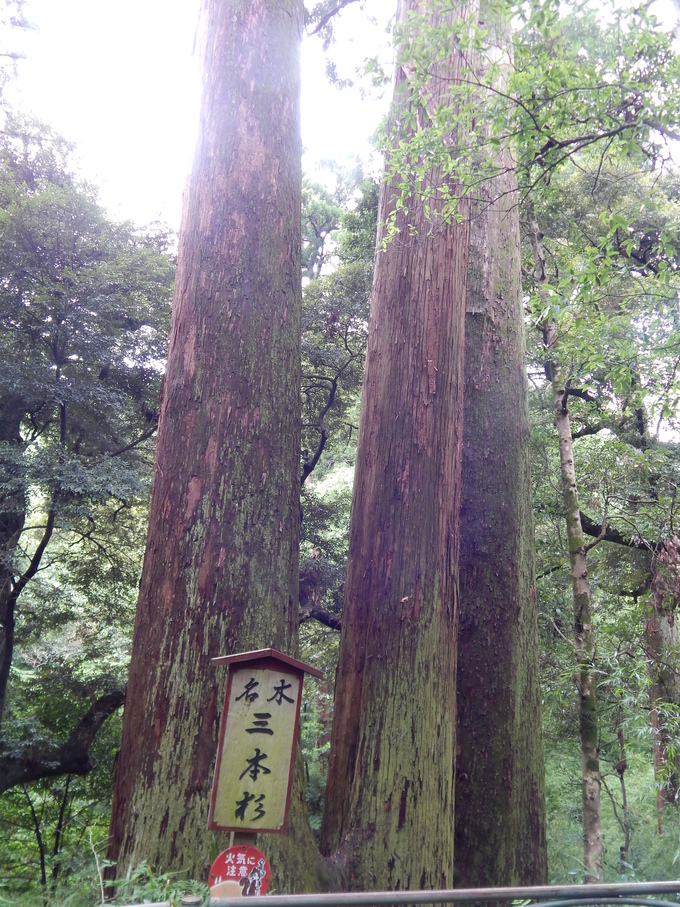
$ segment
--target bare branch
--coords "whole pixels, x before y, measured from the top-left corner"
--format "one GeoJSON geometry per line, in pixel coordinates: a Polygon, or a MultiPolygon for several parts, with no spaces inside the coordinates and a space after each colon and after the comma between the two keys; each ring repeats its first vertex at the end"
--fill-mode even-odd
{"type": "Polygon", "coordinates": [[[589,402],[595,403],[597,402],[597,398],[590,390],[581,388],[574,388],[569,385],[566,389],[567,394],[589,402]]]}
{"type": "Polygon", "coordinates": [[[158,424],[157,418],[153,426],[137,438],[126,445],[110,454],[108,455],[111,457],[116,457],[136,447],[141,443],[153,436],[157,430],[158,424]]]}
{"type": "Polygon", "coordinates": [[[604,539],[607,529],[607,509],[608,503],[606,499],[605,501],[603,515],[600,531],[593,541],[584,546],[584,553],[588,552],[604,539]]]}
{"type": "MultiPolygon", "coordinates": [[[[643,550],[652,550],[658,547],[658,543],[646,541],[639,538],[629,536],[625,536],[618,530],[607,526],[600,540],[610,542],[631,548],[643,550]]],[[[602,523],[597,523],[582,511],[580,511],[580,518],[583,531],[589,536],[599,538],[602,530],[602,523]]]]}
{"type": "Polygon", "coordinates": [[[356,354],[352,354],[348,360],[342,365],[334,377],[326,380],[330,380],[330,385],[329,395],[325,405],[321,411],[317,420],[316,426],[320,433],[320,439],[317,448],[312,457],[307,459],[304,465],[300,481],[301,488],[306,480],[316,466],[326,445],[328,438],[328,433],[325,424],[325,418],[332,407],[334,403],[340,378],[346,369],[356,357],[356,354]]]}
{"type": "Polygon", "coordinates": [[[322,16],[311,31],[307,31],[307,35],[310,37],[317,34],[329,23],[332,18],[344,8],[357,0],[339,0],[332,9],[322,16]]]}
{"type": "Polygon", "coordinates": [[[53,532],[55,520],[55,510],[50,510],[47,519],[43,536],[35,551],[27,569],[19,578],[14,585],[12,591],[12,598],[16,601],[26,584],[34,577],[37,572],[44,553],[51,538],[53,532]]]}
{"type": "Polygon", "coordinates": [[[299,620],[300,624],[310,620],[315,620],[325,626],[337,631],[341,630],[341,619],[332,614],[326,610],[315,605],[309,605],[300,607],[299,620]]]}

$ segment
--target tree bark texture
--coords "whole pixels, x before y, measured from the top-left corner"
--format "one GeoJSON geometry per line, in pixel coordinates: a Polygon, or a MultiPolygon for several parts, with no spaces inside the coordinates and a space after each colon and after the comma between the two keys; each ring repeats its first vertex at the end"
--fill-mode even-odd
{"type": "MultiPolygon", "coordinates": [[[[461,223],[436,226],[412,198],[408,223],[401,213],[397,218],[398,235],[383,249],[381,227],[374,276],[352,508],[348,562],[328,780],[321,847],[343,867],[347,889],[422,889],[451,886],[453,879],[453,841],[456,649],[465,290],[468,264],[469,205],[460,201],[461,223]]],[[[462,54],[456,47],[439,73],[434,73],[427,97],[428,109],[435,109],[460,71],[462,54]]],[[[378,221],[384,223],[393,209],[392,186],[382,185],[378,221]]],[[[404,69],[397,67],[395,97],[409,90],[404,69]]],[[[417,0],[400,3],[399,19],[420,8],[417,0]]],[[[446,17],[465,17],[470,9],[462,6],[446,17]]]]}
{"type": "Polygon", "coordinates": [[[553,371],[553,408],[559,443],[561,471],[561,481],[570,559],[574,610],[574,636],[577,661],[576,678],[579,700],[579,728],[582,762],[582,794],[585,883],[602,882],[601,781],[599,762],[599,742],[597,696],[595,665],[595,639],[592,622],[592,606],[586,559],[586,543],[581,525],[575,469],[573,445],[564,379],[558,370],[553,371]]]}
{"type": "Polygon", "coordinates": [[[678,568],[680,561],[680,539],[674,537],[659,545],[656,553],[652,583],[652,599],[649,606],[650,612],[644,622],[644,642],[649,680],[650,720],[652,731],[652,747],[655,779],[658,785],[657,802],[657,821],[659,834],[663,829],[663,810],[668,804],[677,807],[680,787],[680,760],[677,755],[668,752],[673,733],[669,728],[664,705],[680,705],[680,681],[678,675],[679,638],[676,613],[680,587],[678,568]]]}
{"type": "Polygon", "coordinates": [[[517,185],[509,153],[498,157],[498,176],[484,184],[472,212],[466,314],[464,439],[463,445],[460,572],[460,624],[458,638],[455,845],[456,886],[475,887],[547,883],[544,772],[537,627],[534,582],[534,549],[527,386],[524,364],[524,343],[517,185]]]}
{"type": "MultiPolygon", "coordinates": [[[[23,483],[19,481],[16,493],[5,494],[0,515],[0,727],[3,719],[8,684],[13,654],[16,604],[14,558],[17,544],[23,530],[25,519],[25,505],[23,483]]],[[[24,414],[24,408],[20,399],[9,398],[0,403],[0,444],[10,452],[9,464],[3,465],[6,476],[5,481],[18,478],[16,474],[16,464],[12,462],[11,450],[21,444],[21,424],[24,414]]]]}
{"type": "MultiPolygon", "coordinates": [[[[205,878],[213,857],[228,841],[207,831],[207,816],[226,672],[210,663],[214,656],[272,646],[294,654],[297,642],[299,514],[300,376],[300,199],[299,50],[303,11],[302,0],[205,0],[204,79],[200,137],[184,204],[167,371],[164,381],[149,529],[137,614],[110,833],[110,856],[118,862],[118,875],[143,860],[161,870],[184,869],[194,878],[205,878]]],[[[276,887],[303,885],[305,881],[290,876],[276,887]]]]}
{"type": "MultiPolygon", "coordinates": [[[[556,364],[549,359],[547,367],[552,386],[554,423],[557,429],[561,472],[561,483],[571,570],[574,616],[574,637],[577,662],[575,674],[579,700],[579,731],[582,762],[582,809],[584,852],[584,882],[596,883],[602,881],[603,858],[601,824],[601,778],[599,764],[599,741],[597,695],[595,665],[595,637],[593,632],[591,595],[586,560],[587,550],[581,520],[574,460],[573,440],[568,409],[568,381],[556,364]]],[[[547,281],[545,248],[533,205],[530,200],[527,205],[530,236],[533,248],[536,280],[542,297],[547,302],[544,288],[547,281]]],[[[543,325],[544,343],[549,354],[556,349],[558,342],[557,327],[553,321],[543,325]]]]}

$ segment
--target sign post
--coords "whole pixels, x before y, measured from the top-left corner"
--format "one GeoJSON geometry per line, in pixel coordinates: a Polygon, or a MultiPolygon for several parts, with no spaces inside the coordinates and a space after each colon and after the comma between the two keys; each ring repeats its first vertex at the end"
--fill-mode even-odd
{"type": "Polygon", "coordinates": [[[221,720],[216,767],[211,796],[208,829],[218,831],[236,832],[234,843],[252,843],[256,833],[284,833],[287,827],[304,672],[321,678],[321,671],[273,649],[264,649],[212,659],[215,664],[227,664],[229,669],[224,708],[221,720]]]}

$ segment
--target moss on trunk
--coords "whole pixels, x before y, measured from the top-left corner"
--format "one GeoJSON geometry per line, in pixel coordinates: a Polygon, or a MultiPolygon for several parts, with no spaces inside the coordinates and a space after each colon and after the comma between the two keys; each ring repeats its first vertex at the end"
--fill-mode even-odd
{"type": "Polygon", "coordinates": [[[460,569],[460,627],[458,641],[458,725],[456,790],[456,884],[464,888],[546,883],[547,879],[544,774],[534,576],[534,545],[520,268],[521,264],[516,184],[509,155],[503,153],[497,161],[501,175],[487,183],[472,215],[466,321],[465,390],[460,569]]]}
{"type": "MultiPolygon", "coordinates": [[[[396,889],[450,887],[453,879],[453,843],[458,526],[462,431],[464,308],[468,260],[469,206],[460,202],[461,224],[434,226],[417,200],[412,200],[408,219],[397,215],[398,234],[386,249],[379,247],[375,267],[350,532],[349,562],[346,582],[328,785],[322,836],[323,848],[342,865],[349,889],[396,889]]],[[[433,76],[427,92],[427,109],[436,109],[463,62],[459,47],[433,76]]],[[[386,222],[393,210],[393,185],[384,185],[381,193],[379,222],[386,222]]],[[[409,98],[409,86],[404,68],[398,67],[394,95],[409,98]]],[[[411,0],[400,5],[401,20],[421,5],[411,0]]],[[[448,17],[464,16],[467,10],[459,8],[448,17]]],[[[434,186],[445,177],[431,173],[434,186]]],[[[421,106],[416,115],[428,116],[421,106]]]]}
{"type": "MultiPolygon", "coordinates": [[[[228,840],[205,829],[226,670],[212,667],[211,657],[272,645],[294,654],[297,642],[300,404],[300,208],[299,47],[302,25],[302,0],[206,0],[205,11],[204,87],[200,138],[184,206],[167,371],[164,382],[149,530],[134,636],[130,675],[115,788],[109,856],[118,861],[118,874],[145,859],[160,870],[181,869],[204,879],[212,859],[228,840]]],[[[304,888],[311,880],[294,869],[282,872],[279,887],[304,888]]]]}

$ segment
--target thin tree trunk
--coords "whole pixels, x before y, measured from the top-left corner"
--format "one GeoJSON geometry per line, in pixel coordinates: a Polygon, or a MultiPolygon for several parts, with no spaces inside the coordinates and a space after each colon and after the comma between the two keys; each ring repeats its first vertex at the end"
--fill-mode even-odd
{"type": "Polygon", "coordinates": [[[657,830],[660,835],[663,830],[662,814],[666,804],[674,803],[677,786],[676,774],[669,762],[668,753],[668,735],[663,714],[663,704],[672,700],[672,693],[667,686],[668,672],[666,666],[673,650],[677,647],[678,635],[673,613],[669,618],[664,611],[659,612],[655,607],[652,614],[644,622],[644,643],[647,660],[647,667],[650,680],[649,696],[650,704],[650,722],[652,730],[652,753],[655,779],[657,783],[657,830]]]}
{"type": "MultiPolygon", "coordinates": [[[[456,886],[477,887],[546,883],[547,874],[543,745],[534,574],[534,545],[524,341],[517,184],[510,153],[502,151],[495,162],[499,175],[483,184],[472,212],[466,314],[465,373],[460,571],[460,626],[458,638],[456,815],[455,820],[456,886]]],[[[489,9],[479,13],[500,51],[495,58],[509,61],[507,25],[502,19],[492,31],[489,9]]]]}
{"type": "Polygon", "coordinates": [[[44,890],[47,883],[45,846],[41,828],[41,822],[42,816],[39,818],[36,813],[34,805],[26,787],[22,784],[22,790],[28,803],[33,824],[37,847],[38,847],[40,871],[40,883],[44,890]]]}
{"type": "Polygon", "coordinates": [[[58,879],[62,866],[61,861],[58,857],[63,847],[63,843],[67,813],[67,807],[69,803],[69,788],[72,776],[73,775],[67,774],[63,794],[61,801],[58,819],[54,829],[54,839],[52,853],[54,860],[52,871],[53,892],[56,889],[58,879]]]}
{"type": "Polygon", "coordinates": [[[678,806],[678,792],[680,788],[680,757],[669,754],[669,745],[672,737],[664,711],[664,704],[678,705],[680,701],[680,679],[678,675],[678,662],[679,640],[676,616],[676,604],[680,590],[678,576],[680,540],[673,538],[658,546],[653,567],[651,612],[644,622],[644,642],[649,680],[650,718],[652,729],[652,747],[655,778],[658,786],[657,801],[657,819],[658,833],[663,833],[663,809],[669,805],[678,806]]]}
{"type": "Polygon", "coordinates": [[[626,868],[623,864],[627,862],[629,854],[630,844],[630,808],[628,803],[626,787],[624,775],[627,768],[627,758],[622,724],[623,720],[623,715],[621,712],[619,720],[619,726],[617,734],[619,745],[620,758],[619,762],[615,768],[619,776],[620,782],[622,801],[622,812],[623,814],[621,822],[624,835],[624,842],[620,849],[621,872],[626,868]]]}
{"type": "Polygon", "coordinates": [[[582,763],[582,793],[585,883],[595,883],[602,881],[601,791],[597,698],[595,664],[595,640],[592,623],[592,607],[586,560],[586,546],[580,518],[572,439],[565,384],[557,369],[553,375],[553,411],[559,439],[562,489],[570,559],[574,610],[574,628],[575,650],[578,661],[576,672],[579,701],[579,729],[582,763]]]}
{"type": "MultiPolygon", "coordinates": [[[[56,514],[53,508],[49,510],[42,537],[35,550],[28,566],[24,573],[18,578],[11,577],[11,586],[9,594],[5,593],[1,603],[4,617],[2,648],[0,659],[0,721],[2,718],[7,696],[7,689],[13,656],[16,605],[20,595],[27,584],[37,573],[44,553],[53,534],[56,514]]],[[[16,544],[20,534],[20,530],[16,536],[16,544]]],[[[21,520],[22,526],[24,518],[22,514],[21,520]]]]}
{"type": "MultiPolygon", "coordinates": [[[[160,869],[183,869],[196,878],[205,878],[212,859],[228,840],[205,829],[226,671],[211,664],[211,657],[270,646],[294,653],[297,645],[299,513],[300,383],[300,208],[299,49],[303,13],[302,0],[206,0],[202,129],[184,207],[168,362],[163,391],[149,531],[138,606],[111,825],[109,856],[118,861],[118,874],[143,860],[160,869]]],[[[296,796],[289,860],[278,859],[277,890],[301,889],[317,882],[305,835],[295,824],[305,804],[296,796]]]]}
{"type": "MultiPolygon", "coordinates": [[[[3,508],[0,514],[0,726],[4,715],[7,689],[13,654],[16,597],[14,593],[15,574],[13,561],[17,544],[25,523],[25,503],[22,482],[18,480],[16,493],[3,495],[3,508]]],[[[0,404],[0,445],[6,446],[10,456],[9,462],[3,464],[3,478],[6,484],[18,479],[17,466],[11,459],[12,449],[21,445],[21,423],[24,413],[21,399],[10,398],[0,404]]]]}
{"type": "MultiPolygon", "coordinates": [[[[602,882],[601,785],[599,762],[599,741],[595,657],[595,639],[593,630],[591,596],[586,561],[587,549],[581,522],[574,462],[573,442],[568,407],[568,381],[552,360],[547,367],[552,385],[554,421],[558,436],[561,472],[561,482],[570,560],[574,614],[574,636],[577,661],[576,680],[579,697],[579,731],[582,766],[582,806],[585,883],[602,882]]],[[[537,282],[540,292],[547,281],[545,252],[533,205],[530,201],[527,205],[537,282]]],[[[556,349],[558,341],[556,325],[552,321],[544,326],[544,341],[549,354],[556,349]]]]}
{"type": "MultiPolygon", "coordinates": [[[[461,223],[433,228],[418,200],[411,200],[409,218],[397,215],[398,236],[384,249],[380,242],[375,266],[353,498],[339,665],[336,678],[334,721],[321,846],[343,866],[349,889],[394,889],[448,887],[452,885],[455,733],[455,698],[460,484],[462,421],[464,310],[468,260],[469,205],[460,201],[461,223]]],[[[432,80],[427,106],[437,107],[445,89],[460,73],[462,53],[457,47],[432,80]]],[[[382,186],[378,222],[386,222],[393,211],[393,186],[382,186]]],[[[404,70],[398,66],[394,96],[409,92],[404,70]]],[[[410,10],[420,11],[417,0],[401,3],[399,17],[403,21],[410,10]]],[[[461,6],[443,24],[471,12],[461,6]]],[[[435,186],[444,177],[432,173],[435,186]]],[[[420,106],[414,116],[428,116],[420,106]]]]}

